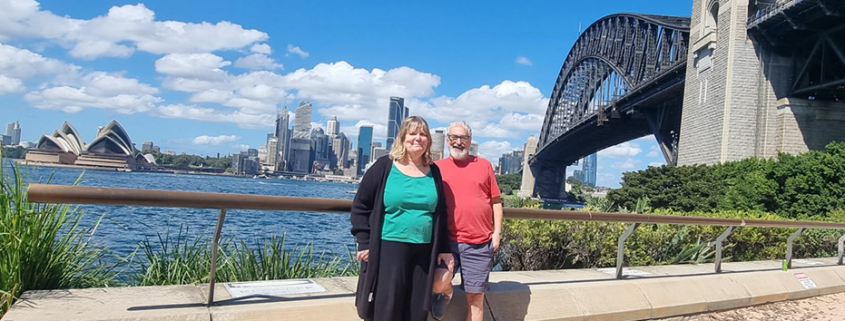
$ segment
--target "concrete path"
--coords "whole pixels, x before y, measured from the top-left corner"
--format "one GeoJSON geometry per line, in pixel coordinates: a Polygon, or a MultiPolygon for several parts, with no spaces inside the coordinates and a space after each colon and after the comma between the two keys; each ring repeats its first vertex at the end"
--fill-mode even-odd
{"type": "MultiPolygon", "coordinates": [[[[721,275],[713,273],[713,264],[642,267],[627,268],[623,280],[615,280],[615,269],[592,269],[522,272],[499,272],[491,274],[491,290],[486,297],[485,320],[635,320],[672,317],[733,309],[781,301],[845,292],[845,266],[837,266],[834,258],[793,261],[793,269],[782,271],[780,261],[724,263],[721,275]]],[[[27,292],[2,321],[56,320],[352,320],[358,320],[353,303],[356,278],[329,278],[314,280],[326,291],[321,293],[281,295],[260,295],[234,298],[223,284],[218,284],[215,289],[215,305],[206,306],[208,285],[112,288],[27,292]]],[[[465,297],[458,290],[445,320],[463,320],[466,309],[465,297]]]]}

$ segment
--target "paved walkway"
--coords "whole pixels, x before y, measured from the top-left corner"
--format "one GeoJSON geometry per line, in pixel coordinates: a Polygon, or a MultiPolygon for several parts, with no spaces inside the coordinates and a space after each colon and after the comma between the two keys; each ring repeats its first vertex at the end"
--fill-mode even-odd
{"type": "Polygon", "coordinates": [[[845,320],[845,293],[839,293],[804,299],[778,302],[728,311],[662,319],[660,321],[768,321],[772,320],[791,321],[803,321],[807,320],[822,321],[838,321],[845,320]]]}
{"type": "MultiPolygon", "coordinates": [[[[640,267],[626,269],[624,280],[615,280],[615,269],[594,269],[518,272],[499,272],[491,274],[491,290],[486,297],[485,320],[641,320],[693,315],[674,320],[754,320],[759,314],[759,320],[791,320],[793,314],[811,313],[811,309],[797,301],[784,302],[784,306],[758,306],[768,303],[845,293],[845,266],[838,266],[834,258],[795,260],[793,270],[781,271],[781,261],[725,263],[721,274],[713,273],[713,264],[640,267]],[[746,307],[750,309],[706,314],[746,307]]],[[[207,306],[207,285],[111,288],[27,292],[2,321],[57,320],[338,320],[358,321],[353,303],[356,278],[315,279],[321,292],[302,293],[314,284],[288,284],[287,290],[298,289],[299,295],[288,292],[266,292],[266,282],[253,283],[256,287],[242,287],[241,291],[248,295],[240,297],[220,283],[215,288],[215,305],[207,306]]],[[[461,291],[457,291],[444,321],[462,320],[466,309],[465,299],[461,291]]],[[[828,302],[826,297],[818,297],[815,302],[828,302]]]]}

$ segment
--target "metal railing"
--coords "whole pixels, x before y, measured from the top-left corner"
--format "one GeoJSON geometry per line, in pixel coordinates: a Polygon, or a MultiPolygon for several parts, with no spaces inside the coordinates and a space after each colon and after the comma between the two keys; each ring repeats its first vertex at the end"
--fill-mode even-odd
{"type": "MultiPolygon", "coordinates": [[[[227,209],[267,210],[346,213],[350,212],[352,201],[335,199],[259,195],[136,189],[112,188],[35,184],[30,184],[28,188],[28,201],[42,203],[86,204],[200,208],[219,209],[219,214],[212,244],[212,257],[210,271],[208,305],[213,304],[218,244],[227,209]]],[[[644,214],[635,214],[514,208],[504,208],[505,218],[515,219],[555,220],[628,223],[624,234],[619,237],[616,265],[616,278],[622,278],[624,263],[624,247],[626,239],[642,224],[662,224],[728,226],[716,241],[715,273],[721,273],[722,242],[738,227],[765,227],[798,228],[787,240],[786,259],[788,268],[791,268],[793,242],[807,228],[834,229],[845,229],[845,224],[824,222],[798,221],[781,221],[644,214]]],[[[838,241],[838,264],[842,266],[845,247],[845,234],[838,241]]]]}

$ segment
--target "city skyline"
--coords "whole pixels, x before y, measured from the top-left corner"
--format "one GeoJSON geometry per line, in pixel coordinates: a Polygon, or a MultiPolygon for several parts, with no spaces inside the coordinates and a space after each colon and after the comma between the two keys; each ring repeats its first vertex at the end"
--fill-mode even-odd
{"type": "MultiPolygon", "coordinates": [[[[173,2],[155,0],[138,3],[100,3],[83,6],[57,1],[12,0],[0,3],[0,10],[10,13],[0,30],[0,58],[14,58],[11,64],[0,65],[0,124],[20,120],[23,131],[22,141],[34,142],[67,120],[84,129],[116,119],[140,141],[154,141],[162,149],[201,155],[230,154],[267,144],[265,133],[274,131],[277,109],[303,101],[312,102],[311,128],[322,127],[335,115],[349,141],[356,142],[359,126],[373,125],[373,140],[386,142],[389,97],[403,97],[414,115],[424,116],[434,130],[446,128],[451,121],[469,120],[481,155],[495,163],[500,155],[521,148],[529,135],[538,135],[553,84],[563,60],[577,36],[579,27],[611,13],[623,11],[690,16],[689,4],[613,1],[516,7],[495,2],[481,8],[469,4],[425,5],[390,3],[351,4],[342,2],[329,3],[329,11],[304,3],[253,3],[234,5],[224,2],[173,2]],[[361,24],[356,16],[414,11],[423,22],[404,21],[386,26],[385,22],[361,24]],[[328,21],[308,28],[285,28],[265,12],[284,12],[292,18],[287,22],[328,21]],[[192,31],[178,37],[167,31],[165,21],[192,31]],[[37,17],[47,17],[57,24],[44,26],[37,17]],[[56,29],[63,22],[77,27],[66,30],[56,29]],[[468,20],[464,12],[472,10],[478,13],[468,20]],[[146,30],[161,31],[146,35],[146,30]]],[[[599,185],[617,186],[621,172],[663,163],[662,156],[652,153],[655,139],[647,137],[598,153],[599,185]]]]}

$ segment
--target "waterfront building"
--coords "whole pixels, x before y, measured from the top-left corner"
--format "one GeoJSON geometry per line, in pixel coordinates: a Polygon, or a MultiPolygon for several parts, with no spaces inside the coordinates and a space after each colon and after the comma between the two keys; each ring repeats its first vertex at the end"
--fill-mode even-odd
{"type": "Polygon", "coordinates": [[[372,152],[372,161],[374,161],[380,158],[381,157],[385,156],[389,153],[388,152],[386,149],[379,147],[375,148],[374,148],[372,152]]]}
{"type": "Polygon", "coordinates": [[[525,153],[521,150],[517,150],[510,153],[506,153],[502,155],[499,159],[499,163],[498,174],[511,174],[518,173],[522,168],[523,154],[525,153]]]}
{"type": "Polygon", "coordinates": [[[359,127],[357,155],[356,164],[357,162],[357,174],[362,175],[364,171],[365,167],[371,159],[371,151],[373,131],[373,125],[365,125],[359,127]]]}
{"type": "Polygon", "coordinates": [[[248,157],[252,157],[257,158],[258,156],[258,149],[254,149],[250,148],[251,149],[247,149],[246,153],[248,157]]]}
{"type": "Polygon", "coordinates": [[[258,149],[258,160],[260,164],[266,164],[267,154],[267,145],[260,145],[258,149]]]}
{"type": "Polygon", "coordinates": [[[339,128],[340,124],[336,116],[333,116],[331,120],[328,121],[327,126],[327,130],[326,134],[330,137],[333,138],[339,134],[339,128]]]}
{"type": "Polygon", "coordinates": [[[7,124],[6,131],[6,136],[10,136],[10,143],[7,145],[18,145],[20,144],[21,132],[19,121],[14,121],[16,122],[9,123],[7,124]]]}
{"type": "Polygon", "coordinates": [[[390,97],[387,127],[387,135],[385,149],[390,150],[393,144],[403,120],[409,116],[409,108],[404,106],[404,98],[400,97],[390,97]]]}
{"type": "Polygon", "coordinates": [[[278,146],[279,146],[278,142],[278,138],[272,136],[268,141],[266,147],[267,151],[266,160],[265,164],[276,169],[276,165],[279,164],[278,158],[279,158],[278,146]]]}
{"type": "Polygon", "coordinates": [[[257,174],[259,169],[259,165],[257,161],[257,157],[253,157],[249,156],[248,152],[240,152],[242,153],[237,153],[232,156],[232,170],[233,174],[237,175],[252,176],[257,174]]]}
{"type": "Polygon", "coordinates": [[[598,154],[594,153],[582,159],[583,180],[582,181],[586,184],[594,187],[596,186],[597,166],[597,155],[598,154]]]}
{"type": "Polygon", "coordinates": [[[105,126],[98,127],[98,135],[91,143],[86,145],[77,131],[70,123],[64,122],[63,126],[49,135],[45,135],[40,138],[34,149],[27,153],[26,160],[33,162],[76,165],[129,170],[149,168],[152,164],[136,149],[125,129],[116,121],[112,121],[105,126]]]}
{"type": "Polygon", "coordinates": [[[370,159],[371,161],[377,159],[377,157],[371,155],[375,154],[374,153],[374,151],[376,148],[380,148],[382,147],[382,143],[380,142],[372,142],[370,152],[371,157],[370,159]]]}
{"type": "Polygon", "coordinates": [[[295,114],[294,134],[292,138],[301,138],[309,139],[309,137],[311,130],[312,106],[311,102],[301,101],[298,108],[296,109],[295,114]]]}
{"type": "Polygon", "coordinates": [[[432,139],[431,152],[432,160],[435,161],[442,159],[444,155],[445,132],[441,129],[442,130],[435,130],[432,135],[432,139]]]}
{"type": "Polygon", "coordinates": [[[348,162],[351,143],[344,133],[340,133],[332,138],[332,146],[331,146],[334,159],[336,163],[336,167],[341,168],[347,168],[348,166],[347,162],[348,162]]]}
{"type": "Polygon", "coordinates": [[[477,143],[476,142],[472,142],[470,148],[470,152],[469,150],[470,155],[477,156],[479,155],[479,147],[477,143]]]}
{"type": "Polygon", "coordinates": [[[11,145],[12,137],[10,136],[4,135],[0,135],[0,146],[7,146],[11,145]]]}
{"type": "Polygon", "coordinates": [[[278,115],[276,121],[274,135],[277,138],[276,143],[276,147],[274,153],[272,165],[281,170],[286,170],[288,158],[290,141],[289,120],[289,114],[286,106],[284,106],[282,110],[278,115]]]}
{"type": "Polygon", "coordinates": [[[331,139],[323,132],[322,128],[317,128],[311,131],[311,149],[314,154],[314,162],[320,164],[314,167],[321,170],[328,164],[330,168],[334,167],[331,161],[332,150],[330,145],[331,139]]]}
{"type": "Polygon", "coordinates": [[[313,158],[314,155],[311,149],[311,140],[308,138],[297,138],[295,134],[291,139],[289,148],[290,156],[288,166],[288,170],[295,173],[308,174],[312,168],[313,158]]]}

